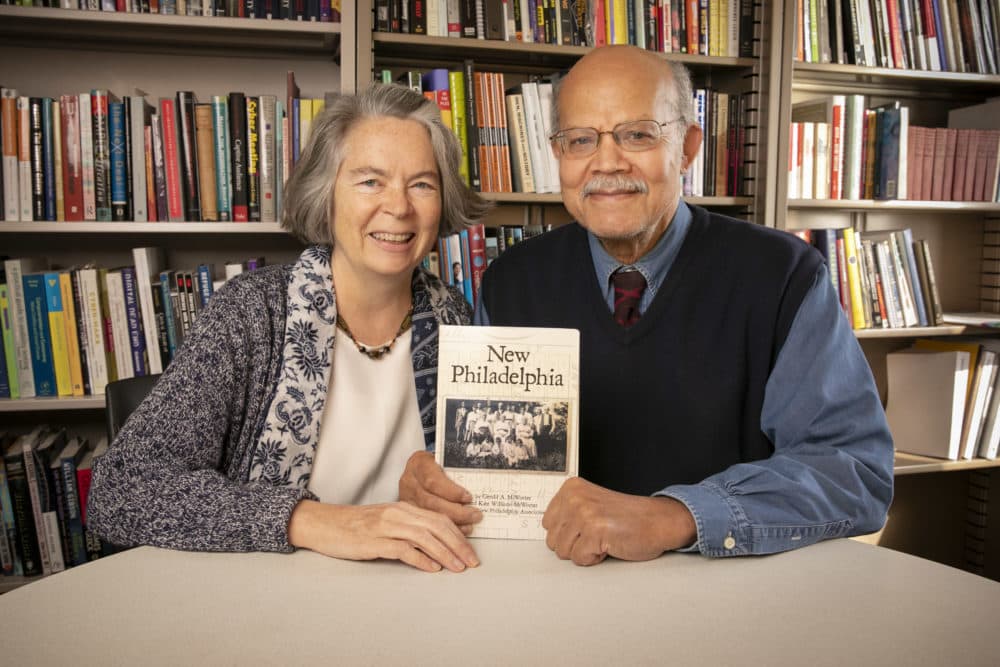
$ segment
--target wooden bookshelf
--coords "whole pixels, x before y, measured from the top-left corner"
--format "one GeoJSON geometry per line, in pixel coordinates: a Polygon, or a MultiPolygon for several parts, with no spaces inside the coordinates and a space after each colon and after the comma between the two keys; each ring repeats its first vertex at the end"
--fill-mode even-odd
{"type": "Polygon", "coordinates": [[[896,476],[926,473],[951,472],[1000,467],[1000,460],[994,460],[978,458],[967,460],[953,461],[896,451],[894,468],[896,476]]]}

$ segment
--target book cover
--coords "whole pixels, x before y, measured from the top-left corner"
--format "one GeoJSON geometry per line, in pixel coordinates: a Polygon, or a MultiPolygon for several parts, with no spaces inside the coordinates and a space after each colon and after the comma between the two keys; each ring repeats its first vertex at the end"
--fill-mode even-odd
{"type": "Polygon", "coordinates": [[[9,390],[9,398],[19,399],[21,395],[16,354],[14,343],[14,336],[13,325],[11,317],[8,287],[6,283],[0,283],[0,333],[2,333],[2,342],[4,350],[5,365],[9,390]]]}
{"type": "Polygon", "coordinates": [[[246,162],[247,128],[246,102],[245,95],[240,92],[231,92],[229,96],[229,120],[230,152],[231,196],[232,220],[239,222],[248,222],[246,162]]]}
{"type": "Polygon", "coordinates": [[[96,208],[96,221],[111,221],[112,217],[111,192],[111,169],[109,125],[109,103],[119,100],[107,90],[93,89],[90,94],[92,127],[93,151],[94,185],[96,208]]]}
{"type": "Polygon", "coordinates": [[[63,149],[62,172],[64,207],[65,221],[84,221],[83,177],[82,172],[79,97],[75,95],[62,95],[60,99],[62,141],[63,149]]]}
{"type": "Polygon", "coordinates": [[[128,98],[129,138],[129,155],[131,195],[131,219],[137,222],[143,222],[156,220],[155,202],[147,195],[150,189],[148,181],[148,166],[145,138],[147,130],[151,126],[154,109],[146,100],[142,91],[136,91],[136,94],[128,98]]]}
{"type": "Polygon", "coordinates": [[[57,395],[62,396],[69,396],[73,394],[73,390],[70,365],[66,315],[62,295],[62,290],[58,272],[47,272],[42,274],[44,287],[50,336],[50,351],[55,374],[57,395]]]}
{"type": "Polygon", "coordinates": [[[896,448],[900,451],[927,456],[956,460],[959,456],[966,395],[970,374],[969,352],[960,350],[918,350],[908,349],[887,354],[888,392],[886,414],[896,448]]]}
{"type": "Polygon", "coordinates": [[[127,217],[128,202],[126,181],[128,177],[126,166],[125,123],[124,102],[110,102],[108,106],[109,150],[111,172],[111,221],[125,221],[127,217]]]}
{"type": "Polygon", "coordinates": [[[71,275],[69,271],[59,271],[58,276],[60,293],[64,314],[64,321],[66,334],[67,352],[70,370],[71,394],[75,396],[83,396],[85,391],[83,366],[78,324],[78,317],[71,275]]]}
{"type": "Polygon", "coordinates": [[[17,532],[16,543],[20,550],[20,557],[24,576],[42,575],[42,564],[33,509],[29,489],[22,444],[25,439],[36,437],[42,430],[39,426],[34,433],[22,435],[9,445],[4,454],[4,460],[14,525],[17,532]]]}
{"type": "Polygon", "coordinates": [[[197,148],[196,144],[195,105],[197,101],[195,94],[190,91],[177,91],[176,96],[177,140],[177,150],[180,172],[180,181],[184,202],[184,218],[188,221],[201,221],[201,205],[199,185],[197,148]]]}
{"type": "Polygon", "coordinates": [[[18,138],[17,91],[9,88],[0,88],[0,133],[2,137],[0,144],[2,151],[3,192],[3,219],[7,221],[20,221],[19,200],[18,155],[18,138]]]}
{"type": "Polygon", "coordinates": [[[131,352],[134,375],[141,376],[148,373],[146,340],[141,317],[136,270],[134,266],[124,266],[121,271],[122,286],[128,335],[129,348],[131,352]]]}
{"type": "Polygon", "coordinates": [[[248,222],[260,222],[260,198],[258,164],[259,160],[259,97],[249,96],[245,98],[246,104],[246,124],[247,136],[245,164],[246,168],[246,191],[248,222]]]}
{"type": "Polygon", "coordinates": [[[194,124],[196,159],[200,208],[200,220],[205,221],[218,221],[218,214],[216,188],[216,177],[213,118],[214,112],[210,103],[195,103],[194,108],[194,124]]]}
{"type": "Polygon", "coordinates": [[[473,504],[483,512],[484,518],[473,530],[471,537],[544,539],[545,533],[540,521],[549,502],[567,478],[578,474],[579,334],[577,330],[511,327],[466,327],[442,325],[439,330],[439,365],[437,399],[436,459],[446,474],[473,494],[473,504]]]}
{"type": "Polygon", "coordinates": [[[181,179],[179,144],[177,122],[177,113],[173,98],[161,98],[160,103],[160,116],[165,184],[166,190],[167,215],[164,219],[173,222],[180,222],[185,220],[185,205],[181,179]]]}
{"type": "Polygon", "coordinates": [[[113,369],[109,367],[106,351],[105,332],[102,313],[101,282],[100,271],[92,266],[77,270],[77,281],[79,285],[81,309],[82,313],[86,340],[85,351],[88,364],[92,394],[97,395],[104,394],[106,384],[112,379],[113,369]]]}
{"type": "Polygon", "coordinates": [[[22,280],[28,347],[34,384],[35,396],[57,396],[55,368],[52,356],[52,342],[47,310],[43,273],[32,273],[23,275],[22,280]]]}
{"type": "Polygon", "coordinates": [[[232,221],[230,186],[230,122],[228,97],[216,95],[212,97],[213,123],[215,158],[216,194],[219,221],[232,221]]]}

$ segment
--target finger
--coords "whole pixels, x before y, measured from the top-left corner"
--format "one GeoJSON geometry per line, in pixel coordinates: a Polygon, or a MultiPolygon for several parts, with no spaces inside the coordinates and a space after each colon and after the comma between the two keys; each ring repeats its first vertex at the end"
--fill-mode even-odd
{"type": "Polygon", "coordinates": [[[409,516],[401,517],[402,524],[399,528],[399,537],[408,541],[449,569],[460,572],[467,567],[475,567],[479,565],[479,561],[471,545],[457,526],[450,520],[440,514],[416,507],[401,505],[401,507],[408,507],[409,516]]]}
{"type": "Polygon", "coordinates": [[[473,498],[470,492],[449,478],[440,467],[432,459],[429,464],[425,463],[421,465],[423,488],[429,493],[454,503],[465,504],[472,502],[473,498]]]}
{"type": "Polygon", "coordinates": [[[574,545],[579,536],[579,531],[574,524],[563,522],[556,526],[548,532],[546,542],[550,549],[555,552],[559,558],[565,560],[571,557],[572,550],[574,545]]]}
{"type": "Polygon", "coordinates": [[[434,560],[418,549],[403,541],[386,539],[382,545],[382,549],[383,557],[398,560],[423,571],[428,572],[439,572],[442,568],[441,564],[434,560]]]}
{"type": "Polygon", "coordinates": [[[483,516],[481,511],[476,507],[449,501],[426,491],[421,490],[417,495],[418,499],[416,506],[445,515],[458,526],[475,524],[482,520],[483,516]]]}
{"type": "Polygon", "coordinates": [[[590,537],[581,534],[576,540],[571,550],[570,555],[571,560],[577,565],[584,566],[589,566],[597,564],[601,562],[607,557],[607,553],[603,551],[598,541],[590,537]]]}

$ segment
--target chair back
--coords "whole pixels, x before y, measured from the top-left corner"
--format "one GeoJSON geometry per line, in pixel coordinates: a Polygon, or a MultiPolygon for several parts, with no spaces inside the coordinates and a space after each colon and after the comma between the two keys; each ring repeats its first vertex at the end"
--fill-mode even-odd
{"type": "Polygon", "coordinates": [[[160,376],[159,374],[133,377],[108,383],[105,390],[106,410],[106,421],[109,443],[113,442],[118,432],[131,414],[149,393],[160,376]]]}

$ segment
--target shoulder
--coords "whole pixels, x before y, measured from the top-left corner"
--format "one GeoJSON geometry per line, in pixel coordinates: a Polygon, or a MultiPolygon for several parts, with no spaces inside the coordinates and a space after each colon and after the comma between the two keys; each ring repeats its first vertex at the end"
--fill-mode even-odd
{"type": "Polygon", "coordinates": [[[822,260],[821,255],[811,246],[792,234],[744,220],[709,211],[697,206],[689,205],[693,215],[692,230],[704,230],[708,245],[718,247],[727,253],[741,257],[754,266],[765,266],[772,265],[776,262],[786,266],[790,264],[818,267],[822,260]]]}
{"type": "Polygon", "coordinates": [[[413,286],[416,309],[422,296],[426,296],[430,309],[434,311],[436,317],[441,323],[450,324],[469,324],[472,320],[472,307],[466,300],[463,292],[454,286],[447,285],[437,276],[429,272],[421,266],[417,268],[414,275],[413,286]]]}

